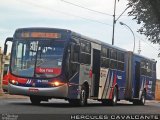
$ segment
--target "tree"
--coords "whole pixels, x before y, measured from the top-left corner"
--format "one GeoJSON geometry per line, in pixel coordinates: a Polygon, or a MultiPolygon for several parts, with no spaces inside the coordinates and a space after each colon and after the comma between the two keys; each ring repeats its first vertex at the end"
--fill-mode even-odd
{"type": "Polygon", "coordinates": [[[155,44],[158,43],[160,44],[160,6],[159,8],[160,4],[160,0],[128,0],[128,4],[132,9],[129,13],[128,11],[129,16],[134,16],[133,20],[134,19],[136,20],[138,24],[142,24],[142,26],[138,29],[138,33],[139,31],[140,33],[145,35],[148,39],[150,41],[155,44]]]}

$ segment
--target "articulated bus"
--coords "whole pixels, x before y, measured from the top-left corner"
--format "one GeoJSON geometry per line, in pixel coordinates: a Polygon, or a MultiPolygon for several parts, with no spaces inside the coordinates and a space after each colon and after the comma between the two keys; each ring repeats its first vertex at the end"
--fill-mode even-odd
{"type": "Polygon", "coordinates": [[[116,105],[117,101],[122,100],[127,100],[135,104],[144,105],[146,99],[155,99],[156,67],[156,61],[152,59],[147,58],[129,51],[107,44],[98,40],[92,39],[82,35],[69,30],[53,28],[22,28],[16,30],[13,37],[6,39],[4,50],[5,55],[7,51],[7,42],[12,40],[12,49],[10,62],[9,75],[9,84],[8,86],[9,94],[29,96],[32,104],[40,104],[41,101],[47,101],[52,98],[64,99],[69,101],[70,104],[83,106],[87,104],[87,100],[90,99],[101,101],[103,105],[104,104],[116,105]]]}

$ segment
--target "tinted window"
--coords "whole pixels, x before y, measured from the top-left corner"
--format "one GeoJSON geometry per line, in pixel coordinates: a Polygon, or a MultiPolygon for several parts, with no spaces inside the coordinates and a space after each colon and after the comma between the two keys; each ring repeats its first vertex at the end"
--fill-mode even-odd
{"type": "Polygon", "coordinates": [[[124,71],[124,63],[122,62],[118,62],[117,65],[117,69],[123,71],[124,71]]]}
{"type": "Polygon", "coordinates": [[[80,63],[86,64],[90,64],[91,62],[91,55],[90,54],[91,50],[91,46],[90,42],[84,41],[82,40],[80,43],[81,52],[80,55],[80,63]]]}
{"type": "Polygon", "coordinates": [[[120,61],[124,62],[124,53],[118,52],[117,55],[117,60],[120,61]]]}
{"type": "Polygon", "coordinates": [[[113,69],[117,69],[117,61],[114,60],[110,60],[110,68],[113,69]]]}
{"type": "Polygon", "coordinates": [[[110,54],[111,52],[111,59],[112,59],[116,60],[117,58],[117,54],[116,50],[111,49],[110,54]]]}
{"type": "Polygon", "coordinates": [[[109,68],[109,62],[110,60],[105,58],[101,58],[101,67],[109,68]]]}
{"type": "Polygon", "coordinates": [[[80,46],[81,44],[81,51],[83,52],[90,53],[91,49],[91,46],[89,42],[85,41],[81,41],[80,46]]]}
{"type": "Polygon", "coordinates": [[[109,58],[109,49],[104,47],[102,47],[102,49],[101,53],[103,57],[105,57],[109,58]]]}

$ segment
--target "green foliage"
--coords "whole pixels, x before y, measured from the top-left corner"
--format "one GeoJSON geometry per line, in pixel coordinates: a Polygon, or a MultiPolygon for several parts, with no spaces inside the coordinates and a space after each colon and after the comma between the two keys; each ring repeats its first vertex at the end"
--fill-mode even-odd
{"type": "Polygon", "coordinates": [[[150,41],[153,43],[159,43],[160,45],[160,6],[159,8],[160,4],[160,0],[128,0],[128,7],[129,5],[132,9],[129,13],[128,11],[129,16],[134,16],[134,18],[132,18],[136,20],[138,24],[142,24],[143,25],[139,28],[138,32],[140,32],[140,33],[145,35],[148,39],[150,41]]]}

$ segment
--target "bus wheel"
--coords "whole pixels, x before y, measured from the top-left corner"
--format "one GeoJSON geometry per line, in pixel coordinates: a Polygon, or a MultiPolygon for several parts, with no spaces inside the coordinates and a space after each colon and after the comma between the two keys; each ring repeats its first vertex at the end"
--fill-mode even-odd
{"type": "Polygon", "coordinates": [[[82,86],[80,95],[79,104],[81,106],[85,106],[87,103],[87,94],[86,87],[84,86],[82,86]]]}
{"type": "Polygon", "coordinates": [[[141,96],[141,99],[139,100],[134,100],[133,103],[135,105],[145,105],[146,97],[146,92],[144,90],[141,96]]]}
{"type": "Polygon", "coordinates": [[[35,96],[30,96],[30,100],[32,104],[37,105],[39,105],[41,101],[41,99],[39,97],[35,96]]]}
{"type": "Polygon", "coordinates": [[[114,87],[113,94],[112,93],[112,98],[109,102],[110,105],[115,106],[117,103],[117,98],[118,100],[117,95],[117,89],[118,88],[114,87]]]}
{"type": "Polygon", "coordinates": [[[140,100],[140,105],[145,105],[146,98],[146,94],[147,93],[143,92],[140,100]]]}

